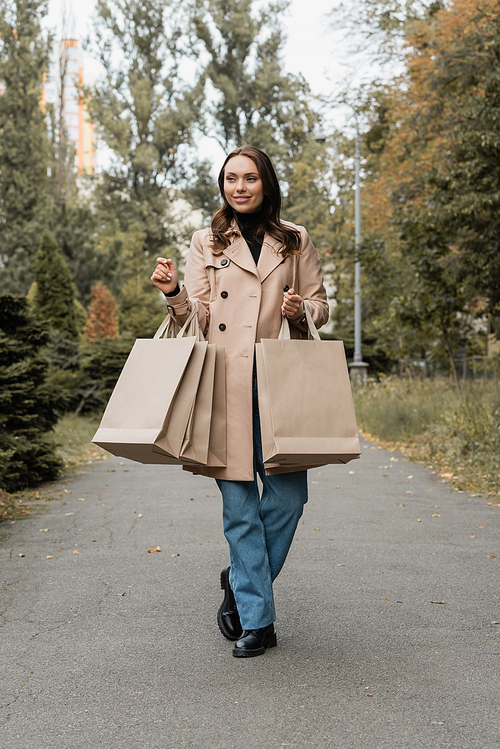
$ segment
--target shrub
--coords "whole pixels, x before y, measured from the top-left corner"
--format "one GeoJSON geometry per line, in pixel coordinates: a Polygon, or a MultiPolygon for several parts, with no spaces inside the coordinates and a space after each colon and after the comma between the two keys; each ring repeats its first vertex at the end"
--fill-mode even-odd
{"type": "Polygon", "coordinates": [[[8,295],[1,295],[0,303],[0,487],[10,493],[57,477],[62,464],[56,456],[54,443],[47,434],[60,417],[64,405],[56,391],[47,384],[48,361],[40,352],[49,340],[48,330],[29,313],[27,299],[8,295]]]}

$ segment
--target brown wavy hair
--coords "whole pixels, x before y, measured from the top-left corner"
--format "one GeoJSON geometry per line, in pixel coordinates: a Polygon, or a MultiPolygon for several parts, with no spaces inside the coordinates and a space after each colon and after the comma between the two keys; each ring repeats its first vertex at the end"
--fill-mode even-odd
{"type": "Polygon", "coordinates": [[[262,205],[262,218],[256,229],[256,235],[261,236],[267,233],[281,244],[282,248],[279,253],[284,257],[294,254],[299,254],[301,246],[301,235],[297,229],[287,226],[280,220],[281,200],[281,192],[277,177],[272,162],[265,152],[251,145],[245,145],[232,151],[226,158],[219,174],[218,182],[223,202],[222,208],[214,215],[211,223],[212,243],[214,254],[220,254],[230,245],[231,235],[230,229],[236,219],[234,210],[227,201],[224,190],[225,167],[229,160],[234,157],[240,155],[249,157],[254,163],[263,184],[264,197],[262,205]]]}

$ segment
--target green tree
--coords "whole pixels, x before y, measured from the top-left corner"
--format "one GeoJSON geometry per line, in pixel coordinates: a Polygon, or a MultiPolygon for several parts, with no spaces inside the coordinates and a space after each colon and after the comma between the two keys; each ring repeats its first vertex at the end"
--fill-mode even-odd
{"type": "Polygon", "coordinates": [[[38,314],[66,337],[74,340],[78,338],[79,334],[76,317],[75,298],[75,288],[65,259],[53,237],[48,231],[44,229],[39,249],[35,257],[34,266],[35,270],[36,290],[34,302],[38,314]]]}
{"type": "Polygon", "coordinates": [[[103,246],[99,244],[98,217],[89,204],[81,197],[74,200],[62,199],[59,205],[55,207],[52,218],[51,230],[64,256],[70,270],[77,292],[77,296],[84,306],[89,306],[91,299],[91,288],[98,280],[109,286],[113,285],[115,276],[120,260],[120,253],[116,248],[116,244],[103,246]]]}
{"type": "Polygon", "coordinates": [[[49,339],[49,331],[29,312],[27,299],[8,295],[1,295],[0,303],[0,487],[7,491],[16,491],[57,477],[62,465],[55,452],[55,445],[47,435],[62,413],[59,392],[48,386],[47,380],[48,360],[41,354],[49,339]]]}
{"type": "Polygon", "coordinates": [[[48,67],[50,39],[42,29],[41,22],[47,12],[47,0],[0,0],[0,76],[3,92],[0,96],[0,131],[1,137],[0,160],[0,268],[0,282],[2,289],[25,294],[31,282],[26,272],[39,241],[41,227],[46,225],[50,210],[47,172],[49,147],[44,114],[41,105],[43,79],[48,67]]]}
{"type": "MultiPolygon", "coordinates": [[[[423,43],[430,41],[434,64],[427,73],[425,82],[432,91],[434,101],[439,101],[443,110],[445,127],[449,134],[449,148],[441,164],[437,164],[429,173],[429,195],[419,215],[425,216],[427,225],[446,225],[446,259],[455,258],[459,267],[458,274],[470,299],[484,297],[484,304],[480,304],[480,313],[500,311],[500,141],[498,121],[500,109],[500,16],[497,2],[486,0],[478,3],[471,0],[460,0],[453,10],[443,10],[437,15],[433,30],[424,36],[423,43]]],[[[428,115],[426,124],[428,129],[431,123],[428,115]]]]}
{"type": "Polygon", "coordinates": [[[205,0],[193,3],[193,25],[202,49],[201,60],[207,59],[203,74],[208,85],[204,113],[204,133],[216,138],[225,151],[248,142],[266,151],[275,162],[281,178],[286,179],[289,172],[293,171],[292,163],[295,155],[309,142],[318,119],[309,102],[310,92],[305,79],[286,73],[283,69],[282,52],[285,39],[282,24],[282,15],[290,3],[278,1],[255,12],[253,0],[205,0]]]}
{"type": "Polygon", "coordinates": [[[100,223],[109,237],[109,224],[117,220],[121,231],[126,231],[131,224],[139,222],[145,235],[143,250],[151,259],[168,252],[175,255],[177,242],[175,224],[172,220],[170,208],[175,195],[172,189],[183,172],[187,145],[190,141],[192,124],[199,115],[202,91],[200,85],[186,85],[181,78],[179,65],[185,39],[181,33],[177,3],[173,0],[97,0],[93,46],[105,71],[105,77],[87,92],[87,104],[96,124],[98,135],[112,152],[112,165],[103,174],[95,195],[100,223]]]}

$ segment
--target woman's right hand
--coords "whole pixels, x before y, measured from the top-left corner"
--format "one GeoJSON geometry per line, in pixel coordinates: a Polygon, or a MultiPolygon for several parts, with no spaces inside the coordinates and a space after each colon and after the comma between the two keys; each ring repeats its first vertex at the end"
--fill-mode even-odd
{"type": "Polygon", "coordinates": [[[178,278],[176,269],[172,260],[159,257],[161,258],[157,258],[157,266],[151,277],[153,284],[159,288],[163,293],[168,294],[174,291],[178,283],[178,278]]]}

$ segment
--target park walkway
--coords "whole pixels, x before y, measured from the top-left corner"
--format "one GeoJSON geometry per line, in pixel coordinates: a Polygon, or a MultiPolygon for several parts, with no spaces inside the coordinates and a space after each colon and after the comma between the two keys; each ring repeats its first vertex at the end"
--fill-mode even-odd
{"type": "Polygon", "coordinates": [[[1,612],[0,746],[4,749],[268,749],[286,746],[290,749],[469,749],[498,749],[500,742],[500,510],[481,498],[451,490],[436,474],[364,442],[362,459],[345,466],[330,466],[310,471],[310,500],[287,563],[276,585],[278,647],[255,659],[234,659],[214,620],[222,596],[217,584],[221,568],[227,564],[227,551],[221,528],[221,502],[214,482],[167,467],[144,466],[110,457],[86,467],[85,472],[54,485],[47,513],[0,526],[1,612]]]}

